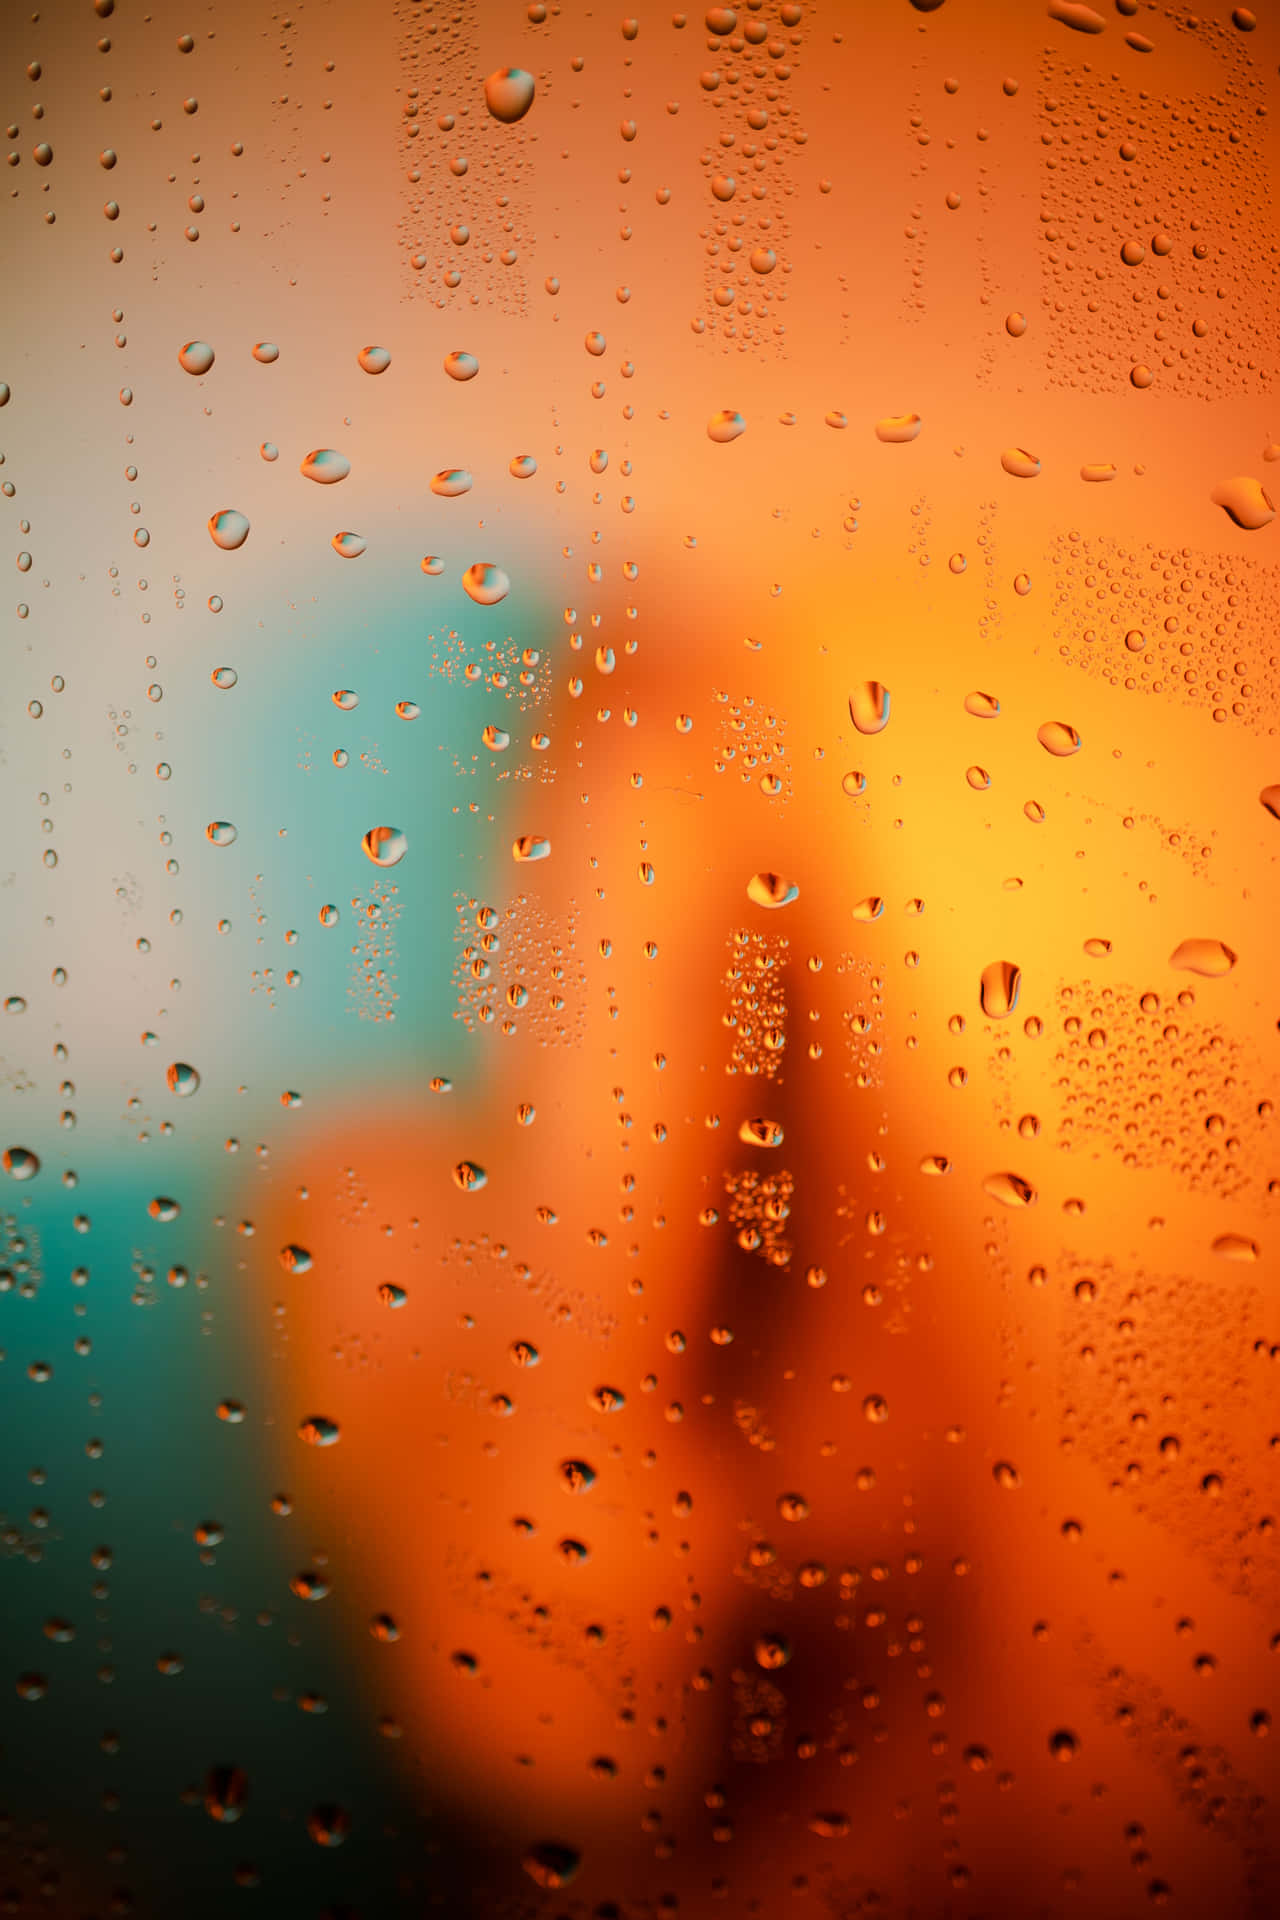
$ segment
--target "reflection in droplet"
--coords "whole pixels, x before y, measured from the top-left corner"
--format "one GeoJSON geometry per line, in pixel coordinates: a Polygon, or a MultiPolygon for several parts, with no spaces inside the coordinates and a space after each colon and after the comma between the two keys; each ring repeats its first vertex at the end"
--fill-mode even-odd
{"type": "Polygon", "coordinates": [[[1237,963],[1238,955],[1221,941],[1209,938],[1191,938],[1181,942],[1170,957],[1170,965],[1176,969],[1190,972],[1206,978],[1224,977],[1237,963]]]}
{"type": "Polygon", "coordinates": [[[865,735],[879,734],[890,723],[891,697],[888,689],[877,681],[869,680],[855,687],[848,697],[848,708],[851,719],[857,731],[865,735]]]}
{"type": "Polygon", "coordinates": [[[982,1183],[984,1193],[1009,1208],[1027,1208],[1037,1203],[1037,1191],[1030,1183],[1014,1172],[997,1172],[986,1177],[982,1183]]]}
{"type": "Polygon", "coordinates": [[[980,979],[980,1004],[984,1013],[994,1019],[1003,1019],[1012,1014],[1017,1004],[1022,973],[1017,963],[1001,960],[991,963],[983,969],[980,979]]]}
{"type": "Polygon", "coordinates": [[[362,849],[368,858],[377,866],[387,868],[397,865],[407,853],[407,838],[401,829],[389,826],[376,826],[367,831],[362,838],[362,849]]]}
{"type": "Polygon", "coordinates": [[[347,456],[333,449],[314,449],[306,455],[300,465],[302,475],[319,484],[330,485],[345,479],[351,473],[351,462],[347,456]]]}
{"type": "Polygon", "coordinates": [[[495,564],[486,562],[476,562],[468,567],[462,577],[462,584],[469,598],[477,604],[485,607],[496,605],[507,597],[511,587],[510,578],[503,569],[495,564]]]}
{"type": "Polygon", "coordinates": [[[1082,743],[1079,733],[1067,723],[1062,721],[1051,721],[1043,724],[1037,729],[1037,739],[1045,750],[1056,757],[1067,757],[1079,751],[1082,743]]]}
{"type": "Polygon", "coordinates": [[[718,444],[726,444],[734,440],[746,431],[746,423],[744,418],[739,412],[723,409],[712,415],[707,425],[707,432],[709,439],[718,444]]]}
{"type": "Polygon", "coordinates": [[[747,894],[754,904],[771,909],[782,908],[794,902],[799,896],[799,888],[776,873],[769,871],[761,871],[752,876],[747,885],[747,894]]]}
{"type": "Polygon", "coordinates": [[[218,511],[209,519],[208,526],[211,537],[216,545],[224,551],[234,551],[243,545],[250,533],[250,524],[246,516],[236,510],[228,508],[218,511]]]}
{"type": "Polygon", "coordinates": [[[503,67],[490,74],[484,82],[485,104],[493,118],[506,124],[518,122],[529,110],[535,97],[535,81],[530,73],[517,67],[503,67]]]}

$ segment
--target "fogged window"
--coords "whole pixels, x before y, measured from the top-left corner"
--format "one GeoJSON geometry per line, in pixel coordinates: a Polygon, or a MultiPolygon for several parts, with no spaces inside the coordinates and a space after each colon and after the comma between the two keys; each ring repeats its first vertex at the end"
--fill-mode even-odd
{"type": "Polygon", "coordinates": [[[1124,0],[777,0],[629,17],[560,0],[61,1],[6,17],[0,483],[13,575],[3,612],[0,1125],[0,1909],[18,1914],[610,1920],[1172,1915],[1260,1920],[1280,1909],[1274,1716],[1280,1709],[1275,921],[1280,846],[1276,16],[1124,0]]]}

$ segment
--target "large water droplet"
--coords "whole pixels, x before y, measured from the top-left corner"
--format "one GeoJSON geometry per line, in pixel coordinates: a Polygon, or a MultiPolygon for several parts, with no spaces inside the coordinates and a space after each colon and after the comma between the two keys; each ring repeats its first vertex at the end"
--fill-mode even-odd
{"type": "Polygon", "coordinates": [[[1259,795],[1260,804],[1274,817],[1280,820],[1280,784],[1275,784],[1262,789],[1259,795]]]}
{"type": "Polygon", "coordinates": [[[1212,1252],[1219,1257],[1236,1262],[1245,1263],[1255,1263],[1261,1256],[1261,1250],[1257,1243],[1246,1236],[1233,1233],[1227,1233],[1216,1237],[1212,1243],[1212,1252]]]}
{"type": "Polygon", "coordinates": [[[544,859],[550,856],[551,846],[550,840],[536,835],[527,834],[517,837],[512,846],[512,856],[518,862],[530,862],[544,859]]]}
{"type": "Polygon", "coordinates": [[[303,1420],[298,1426],[298,1437],[306,1443],[316,1447],[328,1447],[337,1443],[340,1437],[340,1427],[337,1421],[322,1415],[312,1415],[303,1420]]]}
{"type": "Polygon", "coordinates": [[[986,719],[997,717],[1000,712],[1000,701],[994,694],[976,690],[968,693],[964,699],[964,709],[970,716],[986,719]]]}
{"type": "Polygon", "coordinates": [[[991,963],[983,969],[980,979],[980,1004],[984,1013],[994,1019],[1003,1019],[1012,1014],[1017,1004],[1022,973],[1016,963],[1004,960],[991,963]]]}
{"type": "Polygon", "coordinates": [[[198,1091],[201,1083],[199,1072],[191,1065],[176,1061],[170,1065],[166,1072],[166,1080],[170,1091],[178,1097],[190,1097],[198,1091]]]}
{"type": "Polygon", "coordinates": [[[471,490],[473,483],[473,478],[470,472],[464,469],[446,469],[436,473],[431,482],[431,491],[439,497],[452,498],[461,496],[471,490]]]}
{"type": "Polygon", "coordinates": [[[1176,969],[1190,972],[1206,978],[1224,977],[1234,968],[1238,957],[1236,953],[1219,940],[1207,938],[1191,938],[1181,942],[1170,957],[1170,965],[1176,969]]]}
{"type": "Polygon", "coordinates": [[[476,1163],[468,1160],[462,1160],[454,1166],[452,1176],[455,1184],[461,1191],[476,1191],[485,1186],[488,1178],[486,1171],[476,1163]]]}
{"type": "Polygon", "coordinates": [[[1043,724],[1037,729],[1037,739],[1045,750],[1056,757],[1067,757],[1079,751],[1082,744],[1080,733],[1064,721],[1051,721],[1043,724]]]}
{"type": "Polygon", "coordinates": [[[744,417],[738,412],[725,409],[717,412],[708,420],[707,431],[708,437],[717,444],[726,444],[736,439],[747,429],[744,417]]]}
{"type": "Polygon", "coordinates": [[[214,363],[215,356],[213,347],[204,341],[194,340],[186,343],[179,351],[178,356],[179,363],[190,375],[199,376],[206,374],[214,363]]]}
{"type": "Polygon", "coordinates": [[[1212,490],[1210,497],[1213,503],[1223,509],[1238,528],[1249,531],[1259,530],[1274,520],[1276,509],[1273,501],[1261,482],[1248,476],[1237,476],[1223,482],[1212,490]]]}
{"type": "Polygon", "coordinates": [[[511,586],[510,578],[502,568],[493,563],[477,562],[467,568],[462,577],[462,584],[469,597],[477,604],[486,607],[498,604],[509,594],[511,586]]]}
{"type": "Polygon", "coordinates": [[[891,697],[888,689],[877,681],[869,680],[855,687],[848,697],[848,708],[851,720],[857,731],[865,735],[874,735],[884,730],[890,719],[891,697]]]}
{"type": "Polygon", "coordinates": [[[366,832],[361,843],[364,853],[377,866],[387,868],[397,865],[407,853],[407,839],[402,830],[391,826],[375,826],[366,832]]]}
{"type": "Polygon", "coordinates": [[[921,431],[922,423],[921,417],[914,412],[900,415],[883,417],[875,423],[875,432],[877,439],[886,444],[905,444],[915,440],[921,431]]]}
{"type": "Polygon", "coordinates": [[[1041,463],[1038,457],[1022,448],[1014,446],[1005,449],[1001,455],[1001,464],[1004,471],[1012,477],[1027,479],[1037,477],[1041,471],[1041,463]]]}
{"type": "Polygon", "coordinates": [[[283,1269],[294,1274],[304,1274],[312,1270],[314,1258],[308,1249],[295,1243],[288,1243],[280,1249],[279,1260],[283,1269]]]}
{"type": "Polygon", "coordinates": [[[763,1117],[744,1119],[739,1128],[738,1138],[745,1144],[768,1148],[776,1148],[783,1143],[784,1135],[783,1128],[779,1122],[763,1117]]]}
{"type": "Polygon", "coordinates": [[[512,124],[520,120],[529,111],[535,96],[535,81],[530,73],[517,67],[503,67],[490,74],[484,82],[484,96],[489,113],[497,120],[506,124],[512,124]]]}
{"type": "Polygon", "coordinates": [[[235,843],[238,837],[237,829],[232,823],[224,821],[214,821],[207,825],[205,831],[207,840],[216,847],[225,848],[235,843]]]}
{"type": "Polygon", "coordinates": [[[445,372],[455,381],[465,382],[474,378],[479,373],[479,361],[475,355],[464,350],[454,350],[446,356],[443,364],[445,372]]]}
{"type": "Polygon", "coordinates": [[[581,1853],[576,1849],[560,1842],[544,1841],[529,1848],[522,1861],[524,1871],[540,1887],[553,1890],[567,1886],[575,1877],[581,1864],[581,1853]]]}
{"type": "Polygon", "coordinates": [[[995,1172],[983,1180],[983,1191],[990,1197],[1011,1208],[1029,1208],[1037,1202],[1037,1191],[1030,1183],[1014,1172],[995,1172]]]}
{"type": "Polygon", "coordinates": [[[306,455],[300,465],[302,475],[319,484],[334,484],[346,478],[351,473],[351,462],[347,456],[333,449],[314,449],[306,455]]]}
{"type": "Polygon", "coordinates": [[[214,669],[211,675],[211,683],[220,690],[230,690],[237,684],[238,675],[235,669],[228,666],[224,666],[214,669]]]}
{"type": "Polygon", "coordinates": [[[367,550],[368,540],[358,533],[348,530],[343,530],[334,534],[330,543],[334,551],[341,557],[349,560],[360,556],[367,550]]]}
{"type": "Polygon", "coordinates": [[[228,508],[218,511],[209,519],[208,528],[214,543],[224,551],[234,551],[243,545],[250,533],[250,523],[245,515],[236,510],[228,508]]]}
{"type": "Polygon", "coordinates": [[[41,1163],[37,1155],[27,1148],[20,1146],[11,1146],[5,1150],[0,1159],[4,1172],[16,1181],[26,1181],[32,1179],[39,1172],[41,1163]]]}
{"type": "Polygon", "coordinates": [[[747,886],[748,897],[756,905],[771,909],[783,908],[799,898],[799,887],[774,872],[761,870],[751,877],[747,886]]]}
{"type": "Polygon", "coordinates": [[[357,357],[359,366],[368,374],[375,376],[385,372],[391,364],[391,355],[387,349],[374,345],[368,345],[360,350],[357,357]]]}

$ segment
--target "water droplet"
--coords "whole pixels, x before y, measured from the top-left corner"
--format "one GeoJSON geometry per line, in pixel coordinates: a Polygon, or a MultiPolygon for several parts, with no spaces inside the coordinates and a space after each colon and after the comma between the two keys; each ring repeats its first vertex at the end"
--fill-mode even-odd
{"type": "Polygon", "coordinates": [[[1094,958],[1106,958],[1111,953],[1112,947],[1111,940],[1101,937],[1093,937],[1085,939],[1084,950],[1087,955],[1094,958]]]}
{"type": "Polygon", "coordinates": [[[921,417],[914,412],[895,416],[886,416],[875,423],[875,432],[877,439],[886,444],[905,444],[915,440],[921,431],[922,423],[921,417]]]}
{"type": "Polygon", "coordinates": [[[314,1263],[312,1254],[308,1249],[295,1243],[288,1243],[280,1249],[279,1260],[283,1269],[291,1273],[304,1274],[311,1271],[314,1263]]]}
{"type": "Polygon", "coordinates": [[[707,432],[709,439],[718,444],[726,444],[734,440],[746,431],[746,423],[744,417],[738,412],[725,409],[713,414],[707,424],[707,432]]]}
{"type": "Polygon", "coordinates": [[[1261,1250],[1257,1243],[1248,1237],[1232,1233],[1219,1235],[1212,1243],[1212,1252],[1219,1257],[1238,1263],[1255,1263],[1261,1258],[1261,1250]]]}
{"type": "Polygon", "coordinates": [[[402,830],[391,826],[376,826],[367,831],[362,838],[362,849],[371,862],[380,867],[387,868],[397,865],[407,853],[407,838],[402,830]]]}
{"type": "Polygon", "coordinates": [[[1035,1204],[1038,1196],[1037,1191],[1030,1183],[1014,1172],[996,1172],[986,1177],[982,1184],[984,1193],[1009,1208],[1029,1208],[1035,1204]]]}
{"type": "Polygon", "coordinates": [[[214,687],[220,690],[230,690],[237,684],[238,678],[236,670],[228,666],[223,666],[213,670],[210,677],[214,687]]]}
{"type": "Polygon", "coordinates": [[[359,696],[353,689],[338,689],[333,692],[332,696],[333,704],[341,710],[346,711],[354,710],[359,705],[359,696]]]}
{"type": "Polygon", "coordinates": [[[298,1426],[298,1437],[309,1445],[317,1447],[328,1447],[337,1443],[340,1437],[340,1427],[337,1422],[323,1415],[313,1415],[303,1420],[298,1426]]]}
{"type": "Polygon", "coordinates": [[[218,511],[209,519],[208,528],[215,545],[225,551],[233,551],[243,546],[250,532],[250,524],[246,516],[236,510],[228,508],[218,511]]]}
{"type": "Polygon", "coordinates": [[[411,700],[404,700],[396,702],[395,711],[398,717],[405,721],[412,721],[420,717],[421,709],[418,703],[411,700]]]}
{"type": "Polygon", "coordinates": [[[535,95],[535,81],[530,73],[517,67],[503,67],[490,74],[484,82],[485,101],[489,112],[495,119],[505,124],[513,124],[523,118],[532,105],[535,95]]]}
{"type": "Polygon", "coordinates": [[[482,731],[482,741],[486,748],[495,751],[504,751],[509,747],[511,737],[508,731],[490,722],[482,731]]]}
{"type": "Polygon", "coordinates": [[[232,1824],[241,1818],[248,1796],[248,1782],[246,1774],[238,1767],[227,1765],[212,1767],[206,1777],[204,1791],[204,1806],[209,1817],[223,1824],[232,1824]]]}
{"type": "Polygon", "coordinates": [[[1176,969],[1190,972],[1206,978],[1224,977],[1237,963],[1238,955],[1221,941],[1208,938],[1191,938],[1181,942],[1170,957],[1170,965],[1176,969]]]}
{"type": "Polygon", "coordinates": [[[5,1150],[0,1160],[6,1174],[16,1181],[26,1181],[32,1179],[39,1172],[41,1163],[37,1155],[27,1148],[20,1146],[11,1146],[5,1150]]]}
{"type": "Polygon", "coordinates": [[[335,1848],[343,1844],[350,1831],[351,1817],[345,1808],[331,1804],[325,1804],[313,1808],[307,1816],[307,1832],[313,1842],[326,1848],[335,1848]]]}
{"type": "Polygon", "coordinates": [[[474,378],[479,373],[479,362],[476,356],[464,350],[454,350],[447,355],[443,363],[445,372],[455,381],[465,382],[474,378]]]}
{"type": "Polygon", "coordinates": [[[855,687],[848,697],[848,708],[851,720],[857,731],[865,735],[879,734],[890,723],[891,697],[888,689],[877,681],[869,680],[855,687]]]}
{"type": "Polygon", "coordinates": [[[208,373],[214,363],[215,356],[213,347],[204,341],[194,340],[188,342],[179,350],[178,359],[183,369],[193,376],[201,376],[208,373]]]}
{"type": "Polygon", "coordinates": [[[1017,1490],[1021,1485],[1020,1473],[1012,1463],[1002,1460],[994,1464],[992,1472],[997,1485],[1006,1490],[1017,1490]]]}
{"type": "Polygon", "coordinates": [[[843,792],[850,797],[856,797],[864,792],[867,784],[865,775],[861,772],[856,770],[852,770],[843,775],[841,784],[843,792]]]}
{"type": "Polygon", "coordinates": [[[792,1644],[782,1633],[769,1632],[761,1635],[755,1640],[754,1655],[757,1665],[767,1671],[777,1670],[786,1666],[792,1658],[792,1644]]]}
{"type": "Polygon", "coordinates": [[[279,359],[280,348],[275,343],[263,341],[256,344],[252,350],[253,358],[261,364],[273,364],[279,359]]]}
{"type": "Polygon", "coordinates": [[[334,533],[330,543],[334,551],[343,559],[352,559],[361,555],[367,550],[368,543],[365,537],[353,531],[345,530],[334,533]]]}
{"type": "Polygon", "coordinates": [[[980,1005],[989,1018],[1002,1019],[1011,1015],[1017,1006],[1022,972],[1015,962],[1001,960],[993,962],[983,969],[980,979],[980,1005]]]}
{"type": "Polygon", "coordinates": [[[348,477],[351,471],[351,462],[347,456],[333,449],[314,449],[306,455],[300,465],[300,474],[319,484],[328,485],[335,484],[348,477]]]}
{"type": "Polygon", "coordinates": [[[505,599],[510,591],[511,583],[509,577],[502,568],[492,563],[476,562],[467,568],[462,577],[462,584],[468,596],[477,604],[483,606],[493,606],[505,599]]]}
{"type": "Polygon", "coordinates": [[[451,498],[458,497],[470,491],[473,481],[471,473],[464,469],[446,469],[437,473],[430,483],[432,493],[440,497],[451,498]]]}
{"type": "Polygon", "coordinates": [[[1067,757],[1079,751],[1083,741],[1077,731],[1064,721],[1051,721],[1043,724],[1037,729],[1037,739],[1045,750],[1056,757],[1067,757]]]}
{"type": "Polygon", "coordinates": [[[965,774],[966,780],[972,789],[979,791],[983,791],[989,788],[991,783],[991,776],[987,770],[975,764],[968,767],[965,774]]]}
{"type": "Polygon", "coordinates": [[[953,1170],[953,1164],[947,1156],[939,1154],[928,1154],[923,1157],[919,1163],[919,1171],[925,1175],[938,1177],[947,1175],[953,1170]]]}
{"type": "Polygon", "coordinates": [[[526,835],[518,836],[512,846],[512,856],[518,862],[528,862],[540,860],[550,857],[551,845],[549,840],[536,835],[526,835]]]}
{"type": "Polygon", "coordinates": [[[1013,310],[1007,314],[1004,322],[1006,331],[1012,338],[1020,338],[1024,336],[1027,330],[1028,324],[1027,318],[1021,311],[1013,310]]]}
{"type": "Polygon", "coordinates": [[[761,871],[752,876],[747,885],[747,895],[755,905],[772,909],[782,908],[794,902],[799,896],[799,887],[776,873],[768,871],[761,871]]]}
{"type": "Polygon", "coordinates": [[[425,574],[431,576],[437,576],[443,573],[444,567],[444,559],[434,555],[423,556],[421,563],[421,571],[425,574]]]}
{"type": "Polygon", "coordinates": [[[1090,35],[1100,34],[1105,30],[1106,20],[1093,9],[1077,0],[1049,0],[1048,13],[1050,18],[1075,30],[1090,35]]]}
{"type": "Polygon", "coordinates": [[[990,719],[998,716],[1001,710],[999,699],[993,694],[977,690],[967,693],[964,699],[964,710],[969,715],[984,719],[990,719]]]}
{"type": "Polygon", "coordinates": [[[868,896],[856,903],[851,910],[852,919],[868,923],[879,919],[884,912],[885,902],[882,896],[868,896]]]}
{"type": "Polygon", "coordinates": [[[1237,476],[1223,482],[1211,491],[1210,500],[1223,509],[1238,528],[1249,531],[1259,530],[1274,520],[1276,508],[1269,494],[1260,481],[1248,476],[1237,476]]]}
{"type": "Polygon", "coordinates": [[[537,470],[537,463],[535,458],[528,454],[518,454],[513,456],[509,464],[509,474],[518,479],[526,479],[534,476],[537,470]]]}
{"type": "Polygon", "coordinates": [[[374,345],[368,345],[361,349],[357,356],[359,366],[368,374],[372,376],[380,375],[388,369],[391,363],[391,355],[387,349],[374,345]]]}
{"type": "Polygon", "coordinates": [[[529,1848],[522,1860],[523,1871],[541,1888],[553,1890],[565,1887],[577,1876],[581,1863],[581,1855],[578,1850],[561,1842],[543,1841],[529,1848]]]}
{"type": "Polygon", "coordinates": [[[562,1486],[569,1493],[579,1495],[587,1493],[594,1484],[597,1476],[594,1469],[587,1462],[574,1458],[562,1460],[558,1470],[562,1486]]]}
{"type": "Polygon", "coordinates": [[[743,1121],[739,1127],[738,1138],[745,1144],[768,1148],[776,1148],[782,1144],[784,1138],[783,1129],[780,1123],[766,1118],[751,1118],[743,1121]]]}
{"type": "Polygon", "coordinates": [[[148,1203],[148,1213],[154,1219],[162,1223],[171,1223],[179,1217],[181,1210],[179,1203],[169,1197],[157,1196],[148,1203]]]}
{"type": "Polygon", "coordinates": [[[1273,817],[1280,819],[1280,784],[1269,786],[1260,791],[1259,797],[1260,803],[1273,817]]]}
{"type": "Polygon", "coordinates": [[[190,1097],[198,1091],[201,1081],[198,1071],[187,1063],[175,1062],[170,1065],[166,1072],[166,1080],[170,1091],[178,1097],[190,1097]]]}
{"type": "Polygon", "coordinates": [[[209,822],[205,829],[206,839],[213,845],[220,848],[225,848],[235,843],[238,837],[237,829],[232,823],[224,821],[209,822]]]}
{"type": "Polygon", "coordinates": [[[452,1174],[455,1185],[464,1192],[477,1191],[487,1184],[487,1172],[476,1163],[463,1159],[453,1167],[452,1174]]]}
{"type": "Polygon", "coordinates": [[[1041,471],[1041,463],[1038,457],[1022,448],[1013,446],[1004,450],[1000,457],[1003,470],[1012,477],[1023,479],[1030,479],[1038,476],[1041,471]]]}

